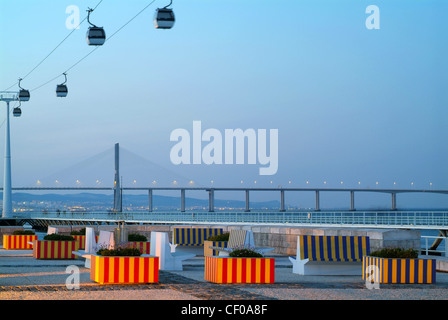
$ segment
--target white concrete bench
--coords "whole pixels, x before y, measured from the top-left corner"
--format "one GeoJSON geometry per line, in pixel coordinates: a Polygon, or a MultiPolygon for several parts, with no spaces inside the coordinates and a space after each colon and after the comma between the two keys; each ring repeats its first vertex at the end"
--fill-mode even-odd
{"type": "Polygon", "coordinates": [[[299,235],[297,238],[297,257],[288,257],[293,265],[293,273],[303,275],[362,275],[362,257],[370,252],[370,248],[369,237],[357,236],[325,236],[299,235]]]}
{"type": "Polygon", "coordinates": [[[172,245],[169,241],[168,232],[156,232],[154,230],[151,234],[151,240],[150,255],[159,257],[159,270],[164,270],[183,271],[183,261],[195,257],[195,254],[188,253],[184,252],[176,252],[176,245],[172,245]]]}
{"type": "Polygon", "coordinates": [[[101,248],[113,249],[115,245],[114,232],[100,230],[98,241],[98,245],[96,242],[94,229],[90,227],[86,227],[85,250],[80,250],[71,252],[75,255],[86,259],[85,264],[85,268],[90,268],[91,264],[91,256],[96,254],[97,250],[101,248]]]}
{"type": "Polygon", "coordinates": [[[220,247],[210,246],[210,248],[219,252],[218,256],[228,256],[231,251],[238,248],[249,248],[255,250],[263,255],[268,252],[274,250],[274,248],[262,247],[255,247],[253,233],[251,230],[231,230],[229,234],[229,239],[227,247],[220,247]]]}

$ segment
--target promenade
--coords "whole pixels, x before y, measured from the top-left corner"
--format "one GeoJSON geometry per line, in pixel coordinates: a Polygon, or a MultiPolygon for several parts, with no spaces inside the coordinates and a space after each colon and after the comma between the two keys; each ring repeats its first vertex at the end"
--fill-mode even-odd
{"type": "Polygon", "coordinates": [[[163,300],[196,301],[215,301],[222,300],[245,301],[300,300],[448,300],[448,273],[437,272],[437,282],[433,284],[381,284],[379,290],[368,289],[360,276],[302,276],[292,273],[292,266],[287,257],[275,255],[275,284],[215,284],[204,281],[204,257],[202,248],[180,248],[195,253],[196,257],[185,261],[183,271],[160,271],[159,283],[139,285],[100,285],[90,280],[89,269],[84,268],[84,260],[37,260],[32,257],[32,250],[5,250],[0,247],[0,300],[163,300]],[[71,289],[65,284],[71,273],[66,272],[68,266],[78,266],[80,274],[80,289],[71,289]]]}

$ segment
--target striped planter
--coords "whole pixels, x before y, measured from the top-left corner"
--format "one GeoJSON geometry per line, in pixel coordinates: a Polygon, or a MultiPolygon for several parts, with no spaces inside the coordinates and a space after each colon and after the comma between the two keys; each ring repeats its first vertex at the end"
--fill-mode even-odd
{"type": "Polygon", "coordinates": [[[37,259],[61,260],[70,259],[76,259],[77,257],[72,252],[78,250],[78,243],[75,241],[43,241],[35,240],[33,243],[33,257],[37,259]]]}
{"type": "Polygon", "coordinates": [[[32,250],[33,246],[27,242],[33,242],[31,241],[37,240],[37,235],[3,235],[3,248],[6,250],[32,250]]]}
{"type": "Polygon", "coordinates": [[[217,256],[219,253],[219,251],[209,248],[211,247],[218,247],[227,248],[228,241],[204,241],[204,256],[217,256]]]}
{"type": "Polygon", "coordinates": [[[142,254],[150,254],[150,242],[127,242],[126,244],[133,248],[135,248],[139,249],[142,254]]]}
{"type": "Polygon", "coordinates": [[[275,259],[271,258],[238,258],[228,257],[206,256],[205,259],[205,280],[210,282],[217,283],[275,283],[275,259]]]}
{"type": "Polygon", "coordinates": [[[187,228],[175,227],[173,230],[173,244],[177,244],[181,246],[201,246],[205,243],[203,242],[212,236],[219,235],[223,233],[223,228],[187,228]]]}
{"type": "MultiPolygon", "coordinates": [[[[81,250],[85,250],[85,240],[86,236],[84,235],[71,235],[75,240],[78,244],[78,249],[81,250]]],[[[98,243],[99,236],[95,236],[96,242],[98,243]]]]}
{"type": "Polygon", "coordinates": [[[158,283],[159,279],[159,258],[154,256],[148,257],[113,257],[92,255],[91,260],[90,279],[100,284],[131,284],[154,283],[158,283]]]}
{"type": "Polygon", "coordinates": [[[400,259],[382,258],[367,256],[363,256],[363,279],[369,278],[372,283],[376,283],[389,284],[393,283],[406,284],[427,284],[436,282],[436,259],[400,259]],[[373,276],[371,272],[366,268],[373,269],[373,276]]]}
{"type": "Polygon", "coordinates": [[[361,262],[364,255],[368,255],[370,252],[370,242],[369,237],[359,236],[325,236],[301,235],[298,238],[298,247],[300,250],[300,260],[308,259],[311,261],[332,261],[361,262]]]}

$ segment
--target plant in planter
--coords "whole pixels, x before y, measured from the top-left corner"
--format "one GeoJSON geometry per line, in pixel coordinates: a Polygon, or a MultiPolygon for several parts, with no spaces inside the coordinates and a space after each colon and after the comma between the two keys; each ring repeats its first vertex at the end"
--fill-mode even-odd
{"type": "Polygon", "coordinates": [[[418,259],[418,250],[398,248],[384,248],[380,250],[372,252],[367,256],[363,256],[363,279],[372,283],[435,283],[436,279],[436,263],[435,259],[418,259]]]}
{"type": "Polygon", "coordinates": [[[75,238],[69,235],[55,234],[51,234],[44,236],[44,240],[53,241],[75,241],[75,238]]]}
{"type": "Polygon", "coordinates": [[[148,240],[146,236],[139,234],[132,233],[128,235],[128,245],[133,246],[131,247],[139,249],[142,254],[149,254],[150,252],[150,242],[148,242],[148,240]]]}
{"type": "Polygon", "coordinates": [[[218,255],[218,251],[211,248],[209,247],[218,247],[227,248],[227,244],[229,239],[230,233],[224,233],[216,235],[210,237],[205,241],[204,242],[204,256],[213,255],[218,255]]]}
{"type": "Polygon", "coordinates": [[[72,230],[70,234],[70,235],[75,236],[85,236],[86,234],[86,228],[82,228],[79,230],[72,230]]]}
{"type": "Polygon", "coordinates": [[[13,233],[13,235],[35,235],[35,232],[31,230],[15,230],[13,233]]]}
{"type": "Polygon", "coordinates": [[[383,249],[372,252],[368,255],[373,257],[388,258],[393,258],[412,259],[417,259],[418,257],[418,251],[413,249],[393,248],[383,248],[383,249]]]}
{"type": "Polygon", "coordinates": [[[69,259],[76,259],[76,256],[72,252],[78,250],[78,243],[72,236],[59,234],[49,234],[44,237],[44,241],[34,240],[33,243],[33,257],[37,259],[50,259],[54,260],[69,259]]]}
{"type": "Polygon", "coordinates": [[[253,257],[263,257],[263,255],[254,249],[250,247],[244,247],[240,248],[233,248],[232,250],[229,254],[230,257],[248,257],[246,258],[253,257]]]}
{"type": "Polygon", "coordinates": [[[136,234],[132,233],[128,235],[128,241],[131,242],[146,242],[148,241],[146,236],[140,234],[136,234]]]}
{"type": "Polygon", "coordinates": [[[34,242],[32,241],[37,240],[37,236],[34,231],[30,230],[15,230],[12,235],[3,235],[3,248],[6,250],[28,250],[33,249],[33,245],[28,242],[34,242]]]}
{"type": "Polygon", "coordinates": [[[205,256],[205,280],[216,283],[275,283],[275,259],[271,258],[266,258],[260,253],[250,247],[243,247],[239,248],[235,248],[230,252],[228,257],[218,256],[205,256]]]}
{"type": "Polygon", "coordinates": [[[129,244],[123,244],[114,249],[99,248],[96,255],[91,256],[90,279],[101,284],[124,284],[147,283],[157,283],[159,274],[159,258],[154,256],[142,256],[139,249],[129,246],[129,244]]]}
{"type": "Polygon", "coordinates": [[[141,256],[141,253],[139,249],[131,247],[124,245],[120,245],[115,249],[109,249],[105,247],[103,249],[100,245],[100,247],[97,251],[97,254],[103,256],[141,256]]]}
{"type": "Polygon", "coordinates": [[[226,232],[228,233],[224,233],[212,236],[207,239],[207,241],[228,241],[229,239],[230,233],[226,232]]]}

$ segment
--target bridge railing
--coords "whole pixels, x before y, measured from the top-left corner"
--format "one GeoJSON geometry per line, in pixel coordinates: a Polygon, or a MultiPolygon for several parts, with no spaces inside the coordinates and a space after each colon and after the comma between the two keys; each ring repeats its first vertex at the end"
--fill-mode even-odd
{"type": "Polygon", "coordinates": [[[434,227],[444,229],[448,229],[448,211],[364,211],[360,212],[344,211],[324,211],[318,212],[314,211],[306,212],[275,212],[257,211],[251,212],[237,211],[233,212],[229,211],[210,212],[206,211],[200,212],[175,212],[156,212],[96,213],[38,213],[34,212],[21,215],[22,218],[41,219],[63,219],[96,220],[118,220],[146,222],[162,222],[211,223],[242,223],[265,224],[289,224],[312,225],[344,225],[349,226],[353,225],[410,227],[414,228],[423,227],[434,227]]]}
{"type": "Polygon", "coordinates": [[[442,255],[446,257],[448,257],[448,239],[447,237],[437,236],[421,236],[422,239],[424,244],[423,246],[422,253],[426,255],[437,253],[442,255]],[[435,239],[441,239],[444,244],[444,249],[442,250],[431,250],[430,248],[435,239]]]}

